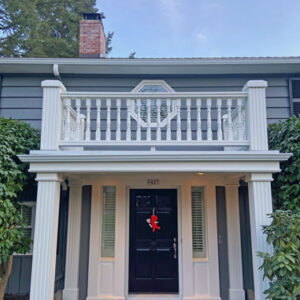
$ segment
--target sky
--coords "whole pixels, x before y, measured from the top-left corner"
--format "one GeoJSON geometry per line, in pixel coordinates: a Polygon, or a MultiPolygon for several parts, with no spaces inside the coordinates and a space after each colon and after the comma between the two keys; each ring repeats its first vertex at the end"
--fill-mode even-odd
{"type": "Polygon", "coordinates": [[[106,17],[103,21],[106,32],[111,31],[115,32],[112,43],[113,49],[109,57],[128,57],[132,52],[136,52],[135,57],[221,57],[248,56],[300,56],[300,0],[97,0],[98,11],[103,11],[106,17]]]}

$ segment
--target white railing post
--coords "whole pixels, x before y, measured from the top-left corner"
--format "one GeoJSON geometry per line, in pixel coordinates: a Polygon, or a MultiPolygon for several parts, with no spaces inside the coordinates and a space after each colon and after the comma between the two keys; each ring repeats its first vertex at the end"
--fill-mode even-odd
{"type": "Polygon", "coordinates": [[[66,91],[65,87],[60,81],[56,80],[44,80],[41,85],[43,89],[43,104],[42,115],[41,138],[41,150],[57,150],[59,147],[59,142],[61,138],[62,127],[63,113],[63,103],[60,94],[66,91]]]}
{"type": "Polygon", "coordinates": [[[267,82],[262,80],[252,80],[247,82],[243,90],[248,92],[247,107],[247,113],[248,135],[250,143],[250,150],[268,150],[267,127],[266,104],[266,96],[265,91],[267,87],[267,82]]]}

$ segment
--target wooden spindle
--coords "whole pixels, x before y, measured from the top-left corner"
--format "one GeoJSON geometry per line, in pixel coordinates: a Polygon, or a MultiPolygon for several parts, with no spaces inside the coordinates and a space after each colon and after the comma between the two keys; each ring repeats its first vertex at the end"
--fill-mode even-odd
{"type": "Polygon", "coordinates": [[[218,141],[221,141],[222,139],[223,134],[222,133],[222,122],[221,111],[222,103],[222,99],[217,99],[217,137],[218,141]]]}
{"type": "Polygon", "coordinates": [[[96,99],[97,116],[96,117],[96,140],[98,140],[98,142],[101,138],[101,129],[100,125],[101,121],[101,99],[96,99]]]}
{"type": "Polygon", "coordinates": [[[232,99],[227,99],[227,113],[228,117],[227,121],[228,131],[228,140],[231,141],[232,139],[232,116],[231,112],[232,104],[232,99]]]}
{"type": "Polygon", "coordinates": [[[76,105],[75,103],[76,107],[76,139],[78,142],[81,138],[81,119],[80,114],[81,116],[80,112],[81,108],[81,99],[76,99],[76,105]]]}
{"type": "Polygon", "coordinates": [[[86,111],[87,109],[86,118],[86,123],[85,140],[88,141],[90,140],[91,133],[90,135],[90,115],[91,105],[91,101],[90,99],[86,99],[86,111]]]}
{"type": "Polygon", "coordinates": [[[116,136],[116,140],[119,141],[121,140],[121,99],[117,99],[116,101],[117,111],[117,123],[116,136]]]}
{"type": "Polygon", "coordinates": [[[212,140],[212,136],[211,119],[211,103],[212,105],[211,99],[207,99],[207,140],[211,141],[212,140]]]}
{"type": "Polygon", "coordinates": [[[177,126],[176,137],[177,141],[181,141],[181,99],[177,99],[176,103],[177,121],[177,126]]]}
{"type": "Polygon", "coordinates": [[[156,100],[157,108],[157,132],[156,139],[157,141],[161,141],[161,100],[159,99],[156,100]]]}
{"type": "Polygon", "coordinates": [[[186,101],[187,111],[187,140],[190,141],[192,140],[191,131],[191,99],[187,99],[186,101]]]}
{"type": "Polygon", "coordinates": [[[242,115],[242,107],[243,101],[242,99],[238,99],[237,101],[238,117],[238,139],[239,141],[243,140],[243,132],[242,115]]]}
{"type": "Polygon", "coordinates": [[[65,121],[64,136],[64,140],[70,140],[71,124],[71,99],[66,99],[64,100],[65,112],[65,121]]]}
{"type": "Polygon", "coordinates": [[[167,110],[167,130],[166,137],[167,141],[170,141],[171,139],[171,121],[170,114],[171,100],[169,99],[166,100],[167,110]]]}
{"type": "Polygon", "coordinates": [[[107,113],[107,120],[106,137],[106,141],[110,141],[111,139],[111,99],[106,99],[107,113]]]}
{"type": "Polygon", "coordinates": [[[200,141],[202,140],[202,136],[201,121],[201,100],[199,97],[196,101],[197,109],[197,140],[200,141]]]}
{"type": "Polygon", "coordinates": [[[147,126],[146,137],[147,141],[150,141],[151,139],[151,99],[147,99],[146,101],[147,111],[147,126]]]}
{"type": "Polygon", "coordinates": [[[130,113],[131,105],[130,101],[131,101],[130,99],[126,99],[127,111],[127,122],[126,137],[126,141],[130,141],[131,139],[131,122],[130,113]]]}
{"type": "Polygon", "coordinates": [[[137,99],[137,126],[137,141],[140,141],[141,139],[141,99],[137,99]]]}

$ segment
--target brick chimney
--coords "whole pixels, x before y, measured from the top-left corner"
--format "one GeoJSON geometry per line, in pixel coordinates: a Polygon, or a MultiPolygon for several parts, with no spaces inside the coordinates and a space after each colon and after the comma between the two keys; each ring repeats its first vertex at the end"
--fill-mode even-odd
{"type": "Polygon", "coordinates": [[[106,39],[103,25],[101,15],[98,13],[84,13],[84,20],[80,20],[80,39],[79,52],[79,56],[85,58],[105,58],[106,54],[106,39]]]}

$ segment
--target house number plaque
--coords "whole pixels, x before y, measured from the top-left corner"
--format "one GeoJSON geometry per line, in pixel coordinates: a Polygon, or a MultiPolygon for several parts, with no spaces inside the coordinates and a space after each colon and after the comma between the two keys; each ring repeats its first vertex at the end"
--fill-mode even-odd
{"type": "Polygon", "coordinates": [[[147,181],[146,181],[148,185],[159,185],[159,179],[151,178],[153,179],[147,179],[147,181]]]}

